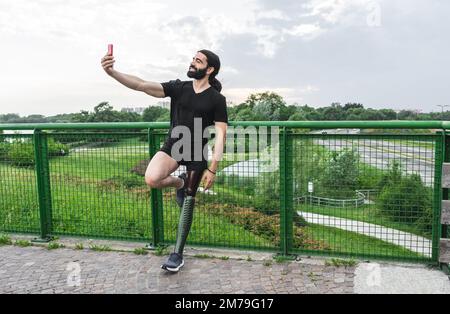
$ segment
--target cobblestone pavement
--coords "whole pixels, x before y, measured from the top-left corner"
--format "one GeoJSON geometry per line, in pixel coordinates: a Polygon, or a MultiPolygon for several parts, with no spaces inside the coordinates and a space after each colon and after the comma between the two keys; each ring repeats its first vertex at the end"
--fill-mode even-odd
{"type": "Polygon", "coordinates": [[[159,269],[161,264],[168,256],[144,255],[137,255],[130,252],[97,252],[87,249],[83,250],[65,249],[47,250],[46,248],[33,246],[24,248],[9,245],[0,247],[0,293],[186,293],[190,294],[207,293],[284,293],[353,293],[354,267],[338,267],[326,266],[322,263],[309,263],[292,261],[281,263],[272,262],[272,265],[260,260],[254,261],[231,259],[185,257],[185,267],[178,273],[172,274],[159,269]]]}

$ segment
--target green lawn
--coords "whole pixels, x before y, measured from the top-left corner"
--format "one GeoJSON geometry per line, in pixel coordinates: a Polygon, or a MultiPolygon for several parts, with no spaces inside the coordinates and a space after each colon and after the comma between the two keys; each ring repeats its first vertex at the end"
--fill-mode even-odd
{"type": "MultiPolygon", "coordinates": [[[[143,178],[128,171],[140,161],[149,158],[142,147],[142,143],[127,139],[128,145],[121,144],[105,147],[71,152],[68,156],[52,158],[50,162],[53,226],[54,234],[92,236],[147,240],[151,238],[152,224],[150,204],[150,190],[145,184],[143,178]],[[122,186],[124,180],[132,180],[136,178],[141,182],[129,188],[122,186]]],[[[13,167],[0,163],[1,192],[0,231],[26,231],[35,232],[39,231],[39,217],[35,170],[13,167]]],[[[211,216],[205,212],[197,211],[189,239],[193,242],[206,242],[219,245],[226,245],[234,243],[251,246],[269,246],[268,241],[253,234],[241,227],[230,224],[226,220],[211,216]]],[[[179,210],[175,202],[165,199],[164,210],[164,227],[166,240],[174,242],[178,223],[179,210]]]]}
{"type": "Polygon", "coordinates": [[[364,256],[371,255],[371,256],[375,255],[383,257],[389,257],[394,258],[399,257],[417,259],[426,258],[420,254],[411,251],[399,246],[371,237],[352,232],[330,227],[326,227],[315,224],[308,224],[308,229],[315,239],[322,240],[330,246],[329,252],[341,253],[351,255],[360,255],[364,256]]]}

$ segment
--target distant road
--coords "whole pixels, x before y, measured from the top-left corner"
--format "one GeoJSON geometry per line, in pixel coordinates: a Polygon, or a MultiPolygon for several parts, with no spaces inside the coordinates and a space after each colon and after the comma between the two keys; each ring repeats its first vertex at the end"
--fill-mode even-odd
{"type": "MultiPolygon", "coordinates": [[[[335,138],[326,140],[316,139],[313,143],[325,146],[328,150],[339,151],[345,148],[349,148],[354,147],[360,156],[360,160],[367,164],[380,169],[389,169],[389,163],[394,159],[400,161],[404,171],[406,174],[416,173],[420,175],[425,185],[432,186],[434,181],[434,150],[424,147],[414,146],[414,143],[408,144],[405,142],[401,143],[397,143],[381,140],[373,140],[368,138],[356,140],[352,140],[336,139],[335,138]]],[[[360,134],[360,129],[332,129],[330,130],[322,130],[310,132],[316,134],[320,134],[323,132],[330,134],[360,134]]]]}

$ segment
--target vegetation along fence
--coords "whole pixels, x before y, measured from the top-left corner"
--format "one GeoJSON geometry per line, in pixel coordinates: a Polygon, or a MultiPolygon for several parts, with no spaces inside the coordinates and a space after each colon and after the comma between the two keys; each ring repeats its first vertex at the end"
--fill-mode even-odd
{"type": "MultiPolygon", "coordinates": [[[[229,127],[257,130],[257,146],[249,144],[251,135],[227,134],[227,143],[214,186],[206,192],[199,188],[193,224],[188,241],[188,245],[264,250],[288,254],[309,254],[448,263],[448,201],[449,179],[445,177],[445,162],[449,157],[449,137],[446,131],[450,123],[439,121],[295,121],[279,122],[233,121],[229,127]],[[276,129],[276,136],[262,145],[264,132],[272,133],[276,129]]],[[[151,189],[145,184],[144,174],[150,158],[155,154],[167,135],[168,123],[146,123],[0,124],[0,232],[37,234],[41,240],[58,235],[92,237],[141,241],[159,245],[174,244],[179,214],[173,189],[151,189]],[[30,131],[20,133],[14,130],[30,131]]]]}

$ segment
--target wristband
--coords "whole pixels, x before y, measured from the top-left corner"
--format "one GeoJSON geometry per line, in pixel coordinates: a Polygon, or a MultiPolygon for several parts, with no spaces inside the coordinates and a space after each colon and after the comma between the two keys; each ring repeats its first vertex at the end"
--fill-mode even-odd
{"type": "Polygon", "coordinates": [[[211,171],[208,167],[207,170],[215,175],[216,175],[216,172],[211,171]]]}

